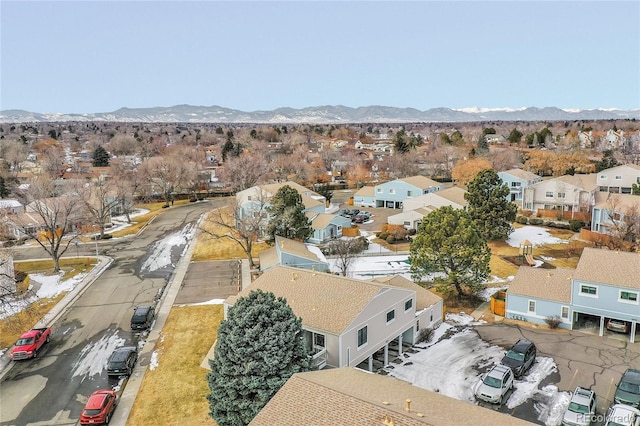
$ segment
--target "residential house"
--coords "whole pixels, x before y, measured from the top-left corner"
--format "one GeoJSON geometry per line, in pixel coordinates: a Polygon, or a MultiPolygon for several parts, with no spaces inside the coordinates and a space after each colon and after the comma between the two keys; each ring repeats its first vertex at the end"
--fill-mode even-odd
{"type": "Polygon", "coordinates": [[[441,207],[446,206],[450,206],[456,209],[466,209],[468,203],[464,197],[466,193],[464,189],[457,187],[453,187],[434,192],[432,192],[406,200],[403,204],[403,212],[399,214],[389,216],[387,220],[390,225],[401,225],[408,229],[417,229],[424,216],[441,207]]]}
{"type": "Polygon", "coordinates": [[[275,236],[275,246],[263,251],[259,254],[260,270],[264,272],[277,265],[299,267],[297,268],[312,270],[319,272],[329,272],[329,265],[315,253],[308,248],[304,243],[279,236],[275,236]]]}
{"type": "Polygon", "coordinates": [[[626,164],[603,170],[597,173],[597,183],[599,191],[606,192],[626,194],[632,194],[632,185],[635,184],[640,186],[640,165],[630,164],[626,164]]]}
{"type": "Polygon", "coordinates": [[[522,205],[523,188],[525,188],[529,186],[542,181],[542,177],[531,172],[517,168],[499,172],[498,175],[509,188],[510,192],[507,196],[507,200],[522,205]]]}
{"type": "Polygon", "coordinates": [[[574,175],[567,175],[541,181],[523,188],[522,205],[522,210],[529,210],[535,213],[540,209],[551,210],[558,210],[560,214],[564,214],[571,218],[574,212],[590,212],[592,207],[595,203],[595,193],[598,187],[596,180],[596,174],[578,174],[574,175]]]}
{"type": "Polygon", "coordinates": [[[621,194],[598,192],[595,196],[596,201],[592,211],[591,220],[591,231],[621,238],[630,237],[640,234],[640,196],[625,194],[621,194]]]}
{"type": "Polygon", "coordinates": [[[360,191],[354,195],[354,205],[369,207],[382,207],[398,209],[403,208],[403,203],[407,200],[428,193],[443,190],[445,185],[421,175],[417,175],[380,184],[373,187],[373,195],[370,195],[372,190],[360,191]]]}
{"type": "Polygon", "coordinates": [[[506,317],[539,324],[546,324],[545,318],[556,317],[560,320],[559,328],[572,329],[571,298],[571,280],[574,270],[565,268],[547,269],[522,266],[518,270],[506,293],[506,317]]]}
{"type": "Polygon", "coordinates": [[[630,325],[629,342],[635,342],[636,334],[640,334],[640,329],[637,325],[640,321],[640,254],[631,252],[623,252],[586,247],[575,270],[563,268],[549,269],[541,269],[521,266],[507,292],[506,305],[506,317],[536,323],[544,323],[546,317],[559,317],[561,328],[574,329],[586,328],[590,324],[595,325],[599,335],[604,335],[605,325],[609,318],[626,322],[630,325]]]}
{"type": "Polygon", "coordinates": [[[444,395],[414,386],[409,382],[385,375],[371,374],[355,368],[339,368],[293,374],[287,381],[253,419],[250,426],[293,425],[336,425],[347,426],[378,425],[443,426],[472,424],[478,426],[511,425],[518,426],[531,424],[523,420],[464,401],[451,398],[444,395]]]}
{"type": "Polygon", "coordinates": [[[15,199],[0,199],[0,213],[9,214],[19,214],[24,213],[25,210],[23,205],[19,201],[15,199]]]}
{"type": "Polygon", "coordinates": [[[277,265],[273,266],[237,295],[227,298],[224,303],[225,315],[238,298],[246,296],[252,291],[258,289],[285,298],[296,316],[301,318],[308,348],[313,357],[312,365],[316,368],[356,366],[363,363],[370,372],[373,368],[373,355],[380,350],[384,355],[384,365],[388,365],[390,348],[400,355],[406,345],[414,344],[418,338],[416,310],[416,291],[404,288],[324,273],[277,265]]]}
{"type": "Polygon", "coordinates": [[[325,213],[316,213],[314,210],[306,213],[307,216],[310,222],[313,233],[306,241],[310,243],[319,244],[325,243],[334,239],[342,237],[344,228],[352,228],[351,219],[340,215],[325,213]]]}

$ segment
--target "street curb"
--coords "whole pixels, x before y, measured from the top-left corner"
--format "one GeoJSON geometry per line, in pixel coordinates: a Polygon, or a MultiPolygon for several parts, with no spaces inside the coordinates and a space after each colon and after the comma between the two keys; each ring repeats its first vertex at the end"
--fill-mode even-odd
{"type": "MultiPolygon", "coordinates": [[[[113,262],[112,258],[105,256],[98,256],[98,263],[77,286],[63,297],[61,301],[56,304],[53,309],[43,316],[43,317],[34,327],[38,328],[47,327],[51,327],[65,312],[67,307],[78,299],[90,286],[113,262]]],[[[14,365],[9,357],[11,348],[10,346],[0,359],[0,380],[1,382],[14,365]]]]}

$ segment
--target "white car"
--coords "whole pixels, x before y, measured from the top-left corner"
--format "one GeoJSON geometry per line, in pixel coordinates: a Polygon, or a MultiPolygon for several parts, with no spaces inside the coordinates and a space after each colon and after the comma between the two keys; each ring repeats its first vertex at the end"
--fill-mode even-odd
{"type": "Polygon", "coordinates": [[[478,386],[475,394],[476,398],[482,401],[494,404],[502,404],[506,399],[507,393],[513,388],[514,376],[513,371],[508,367],[500,364],[495,366],[486,374],[482,376],[482,381],[478,386]]]}
{"type": "Polygon", "coordinates": [[[588,426],[594,421],[596,412],[596,397],[595,392],[587,388],[577,387],[573,393],[568,407],[564,414],[562,421],[562,425],[567,426],[588,426]]]}
{"type": "Polygon", "coordinates": [[[640,426],[640,410],[625,404],[615,404],[609,407],[604,426],[640,426]]]}

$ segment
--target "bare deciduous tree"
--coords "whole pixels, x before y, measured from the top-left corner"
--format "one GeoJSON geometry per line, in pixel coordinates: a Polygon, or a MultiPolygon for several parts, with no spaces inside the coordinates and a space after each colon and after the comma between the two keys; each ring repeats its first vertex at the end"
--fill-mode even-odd
{"type": "Polygon", "coordinates": [[[261,182],[261,181],[270,170],[269,165],[265,158],[261,153],[255,152],[245,152],[237,157],[229,157],[224,163],[221,179],[228,184],[231,191],[238,192],[249,188],[261,182]]]}
{"type": "Polygon", "coordinates": [[[88,216],[93,224],[98,227],[100,233],[99,237],[102,238],[104,236],[105,226],[110,220],[113,209],[118,206],[121,202],[117,195],[116,188],[112,181],[100,178],[85,184],[81,190],[81,197],[88,216]]]}
{"type": "Polygon", "coordinates": [[[336,266],[342,276],[346,276],[354,262],[357,258],[357,254],[366,249],[368,245],[366,238],[343,238],[333,240],[328,243],[328,251],[329,255],[336,256],[336,266]]]}
{"type": "Polygon", "coordinates": [[[144,161],[140,166],[139,170],[143,177],[147,179],[153,190],[162,195],[166,206],[169,206],[173,199],[175,193],[185,190],[191,187],[193,179],[195,178],[194,165],[178,155],[166,155],[159,157],[152,157],[144,161]]]}
{"type": "MultiPolygon", "coordinates": [[[[614,194],[610,194],[606,202],[607,216],[611,224],[611,234],[614,240],[625,241],[636,245],[640,240],[640,202],[636,201],[628,205],[624,205],[620,198],[614,194]]],[[[624,244],[618,244],[618,248],[623,248],[624,244]]]]}

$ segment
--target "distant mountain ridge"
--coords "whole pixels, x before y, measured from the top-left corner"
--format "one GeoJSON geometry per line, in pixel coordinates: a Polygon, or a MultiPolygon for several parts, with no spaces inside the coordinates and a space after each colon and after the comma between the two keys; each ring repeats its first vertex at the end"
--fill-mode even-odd
{"type": "Polygon", "coordinates": [[[39,113],[20,110],[0,110],[0,123],[93,121],[116,122],[148,122],[171,123],[179,122],[202,123],[292,124],[370,123],[448,122],[513,121],[554,121],[628,119],[640,119],[640,109],[625,110],[613,109],[601,109],[569,111],[554,107],[536,108],[468,108],[462,109],[434,108],[423,111],[417,109],[380,106],[369,106],[354,108],[339,105],[335,106],[321,106],[298,109],[284,107],[269,111],[258,111],[248,112],[216,106],[177,105],[170,107],[136,108],[122,108],[112,112],[79,114],[49,113],[39,113]]]}

